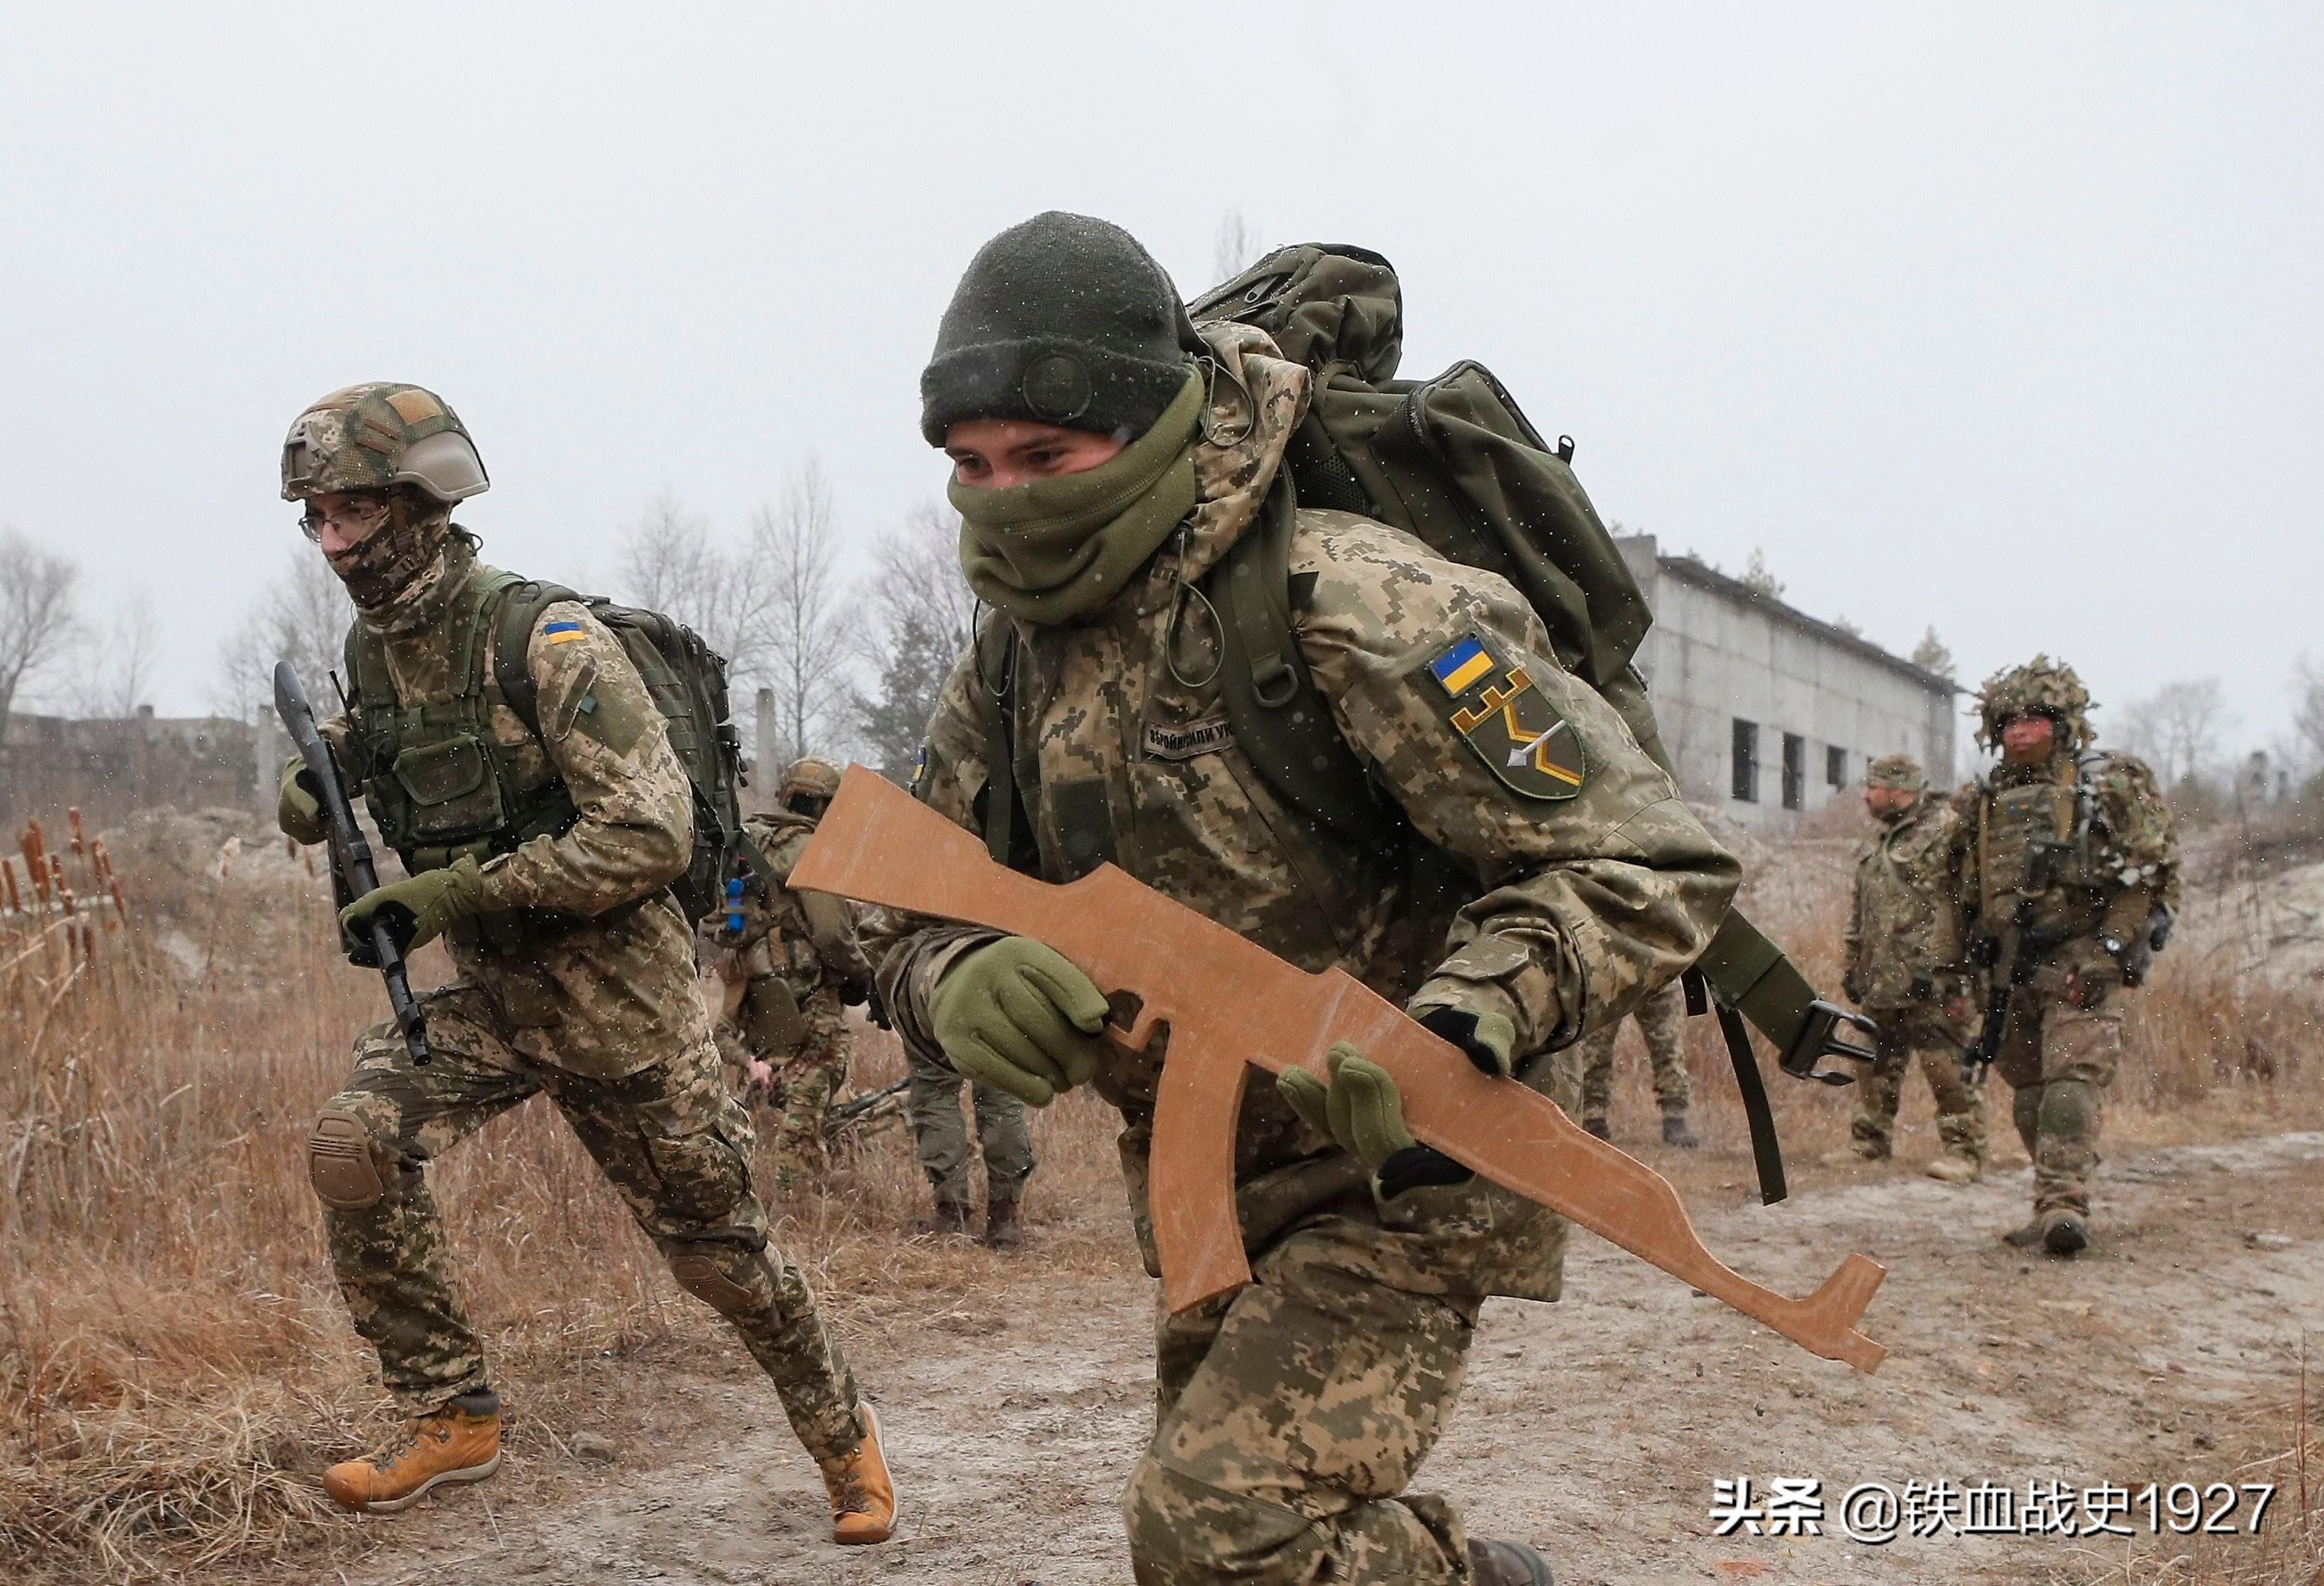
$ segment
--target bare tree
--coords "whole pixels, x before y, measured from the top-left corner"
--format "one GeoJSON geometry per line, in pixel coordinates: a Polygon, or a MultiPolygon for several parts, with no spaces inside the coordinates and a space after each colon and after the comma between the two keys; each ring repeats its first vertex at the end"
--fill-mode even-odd
{"type": "Polygon", "coordinates": [[[851,694],[848,685],[852,646],[838,608],[843,592],[835,568],[836,537],[832,491],[819,463],[811,459],[794,475],[777,503],[760,508],[754,518],[750,555],[768,580],[770,591],[766,684],[774,691],[774,742],[756,745],[761,766],[777,767],[801,754],[834,748],[851,694]]]}
{"type": "Polygon", "coordinates": [[[1745,569],[1738,581],[1756,595],[1767,599],[1780,599],[1786,586],[1773,574],[1760,548],[1755,547],[1749,556],[1745,569]]]}
{"type": "Polygon", "coordinates": [[[161,669],[161,636],[158,618],[148,594],[141,588],[115,607],[101,632],[89,638],[84,646],[85,660],[70,696],[77,715],[90,717],[128,717],[148,702],[161,669]]]}
{"type": "Polygon", "coordinates": [[[44,550],[28,537],[12,529],[0,530],[0,741],[4,741],[19,691],[67,654],[80,632],[75,595],[80,569],[68,558],[44,550]]]}
{"type": "Polygon", "coordinates": [[[2324,759],[2324,669],[2303,656],[2296,665],[2293,681],[2293,726],[2311,754],[2324,759]]]}
{"type": "Polygon", "coordinates": [[[1945,645],[1931,623],[1909,657],[1914,664],[1940,677],[1950,679],[1955,677],[1955,661],[1950,649],[1945,645]]]}
{"type": "Polygon", "coordinates": [[[2218,678],[2175,681],[2126,708],[2123,718],[2125,736],[2149,760],[2167,788],[2199,779],[2218,755],[2222,736],[2234,721],[2218,678]]]}
{"type": "Polygon", "coordinates": [[[1213,257],[1214,282],[1223,282],[1239,274],[1263,255],[1266,250],[1258,230],[1248,224],[1239,207],[1231,207],[1223,213],[1215,234],[1213,257]]]}
{"type": "Polygon", "coordinates": [[[344,669],[344,644],[355,613],[343,586],[319,551],[303,545],[293,548],[281,574],[263,590],[233,633],[221,645],[214,705],[221,713],[246,719],[271,714],[272,669],[278,661],[290,660],[319,713],[329,709],[328,672],[344,669]]]}
{"type": "Polygon", "coordinates": [[[902,525],[881,538],[867,602],[871,619],[860,634],[860,649],[876,680],[872,691],[856,690],[853,701],[859,735],[870,759],[890,778],[903,780],[913,765],[946,677],[970,641],[975,604],[959,567],[957,515],[925,503],[909,513],[902,525]]]}
{"type": "Polygon", "coordinates": [[[687,622],[728,661],[730,683],[742,691],[765,677],[773,654],[775,580],[771,570],[751,550],[724,548],[714,539],[706,521],[665,493],[624,531],[618,551],[617,579],[626,599],[687,622]]]}

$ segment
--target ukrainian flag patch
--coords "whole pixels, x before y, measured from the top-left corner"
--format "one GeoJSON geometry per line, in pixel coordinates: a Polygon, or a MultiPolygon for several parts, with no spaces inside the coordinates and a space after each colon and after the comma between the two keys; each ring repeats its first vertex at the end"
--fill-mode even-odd
{"type": "Polygon", "coordinates": [[[1587,759],[1570,724],[1535,684],[1525,664],[1506,660],[1480,634],[1463,636],[1427,664],[1427,671],[1443,695],[1438,709],[1500,783],[1528,798],[1553,800],[1572,798],[1582,788],[1587,759]]]}
{"type": "Polygon", "coordinates": [[[1493,659],[1481,642],[1474,637],[1466,637],[1429,663],[1432,674],[1448,696],[1456,697],[1467,691],[1493,669],[1493,659]]]}
{"type": "Polygon", "coordinates": [[[581,624],[573,621],[558,621],[545,623],[541,631],[551,644],[576,641],[586,638],[586,634],[581,624]]]}

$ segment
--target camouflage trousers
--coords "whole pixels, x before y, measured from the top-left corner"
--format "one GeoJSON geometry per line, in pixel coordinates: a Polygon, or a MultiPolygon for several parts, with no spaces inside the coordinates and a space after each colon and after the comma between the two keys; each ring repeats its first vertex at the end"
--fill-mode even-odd
{"type": "Polygon", "coordinates": [[[2061,1211],[2089,1216],[2090,1186],[2098,1163],[2105,1095],[2117,1074],[2124,1040],[2120,1007],[2107,1001],[2093,1009],[2076,1008],[2050,983],[2054,978],[2046,972],[2013,991],[1996,1069],[2015,1089],[2012,1118],[2034,1166],[2034,1214],[2061,1211]]]}
{"type": "Polygon", "coordinates": [[[1983,1083],[1963,1078],[1961,1058],[1963,1040],[1959,1031],[1925,1006],[1866,1010],[1880,1028],[1875,1062],[1857,1080],[1857,1111],[1850,1128],[1853,1139],[1888,1154],[1895,1120],[1907,1074],[1916,1065],[1928,1082],[1935,1103],[1940,1137],[1946,1151],[1983,1164],[1987,1146],[1983,1083]]]}
{"type": "Polygon", "coordinates": [[[745,1098],[773,1114],[777,1153],[775,1192],[786,1196],[825,1182],[826,1166],[826,1122],[834,1098],[845,1084],[852,1058],[852,1034],[836,991],[821,986],[802,1000],[793,997],[788,986],[775,986],[770,996],[766,974],[705,974],[704,981],[718,1047],[729,1068],[744,1076],[752,1058],[768,1064],[772,1076],[762,1089],[740,1079],[745,1098]],[[780,1021],[761,1017],[754,1004],[761,999],[772,1000],[784,1010],[780,1021]],[[794,1006],[798,1016],[795,1024],[788,1016],[794,1006]]]}
{"type": "Polygon", "coordinates": [[[1468,1581],[1465,1535],[1456,1513],[1441,1497],[1404,1492],[1441,1433],[1460,1391],[1480,1302],[1473,1297],[1406,1292],[1385,1283],[1367,1242],[1378,1241],[1378,1224],[1338,1216],[1297,1230],[1253,1261],[1255,1282],[1231,1296],[1157,1323],[1157,1428],[1122,1498],[1136,1581],[1141,1586],[1285,1586],[1316,1581],[1423,1586],[1468,1581]]]}
{"type": "MultiPolygon", "coordinates": [[[[1683,1116],[1691,1105],[1692,1087],[1683,1049],[1683,1022],[1686,1013],[1681,983],[1674,981],[1642,1001],[1632,1014],[1644,1037],[1651,1066],[1653,1083],[1660,1111],[1665,1116],[1683,1116]]],[[[1619,1020],[1579,1042],[1583,1118],[1604,1118],[1609,1111],[1615,1048],[1621,1024],[1619,1020]]]]}
{"type": "Polygon", "coordinates": [[[766,1214],[752,1189],[747,1161],[753,1137],[746,1116],[723,1083],[718,1059],[707,1044],[616,1080],[587,1079],[530,1061],[510,1048],[489,998],[458,982],[426,996],[432,1062],[415,1068],[392,1022],[374,1027],[357,1038],[353,1079],[324,1109],[309,1144],[309,1171],[323,1203],[331,1259],[357,1332],[377,1350],[385,1385],[410,1414],[419,1414],[488,1383],[483,1343],[455,1292],[453,1262],[425,1166],[498,1116],[542,1093],[555,1104],[687,1290],[726,1318],[774,1385],[798,1439],[818,1461],[845,1453],[860,1441],[856,1385],[800,1271],[769,1243],[766,1214]]]}
{"type": "MultiPolygon", "coordinates": [[[[938,1065],[915,1056],[910,1059],[908,1108],[916,1155],[939,1204],[969,1205],[972,1199],[970,1175],[972,1152],[960,1095],[963,1077],[938,1065]]],[[[1026,1105],[1004,1092],[971,1085],[976,1134],[984,1159],[989,1201],[1019,1201],[1035,1166],[1026,1105]]]]}

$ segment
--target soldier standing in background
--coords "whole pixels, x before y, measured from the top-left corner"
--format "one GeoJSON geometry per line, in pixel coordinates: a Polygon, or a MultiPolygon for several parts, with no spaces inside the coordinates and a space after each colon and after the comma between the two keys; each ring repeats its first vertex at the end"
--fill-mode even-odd
{"type": "MultiPolygon", "coordinates": [[[[976,254],[954,295],[922,381],[924,436],[951,456],[967,581],[992,610],[945,684],[916,793],[1029,874],[1066,882],[1107,862],[1308,971],[1336,964],[1401,1006],[1501,1083],[1548,1087],[1557,1065],[1539,1058],[1617,1020],[1696,958],[1728,909],[1738,875],[1607,702],[1561,667],[1538,617],[1509,585],[1355,513],[1297,508],[1274,488],[1309,400],[1312,374],[1248,325],[1193,326],[1161,266],[1123,230],[1087,217],[1050,212],[1001,233],[976,254]],[[1188,592],[1247,533],[1287,532],[1300,657],[1406,840],[1374,849],[1296,819],[1221,717],[1217,615],[1188,592]],[[1413,888],[1411,854],[1430,847],[1445,858],[1443,888],[1413,888]]],[[[1564,1222],[1409,1139],[1389,1073],[1342,1045],[1325,1080],[1302,1071],[1245,1094],[1234,1147],[1239,1214],[1256,1283],[1157,1325],[1157,1425],[1121,1500],[1139,1585],[1548,1586],[1549,1569],[1529,1547],[1469,1535],[1453,1503],[1407,1489],[1452,1411],[1485,1296],[1555,1297],[1564,1222]]],[[[1156,1270],[1147,1192],[1155,1095],[1167,1035],[1135,1055],[1101,1038],[1106,998],[1061,954],[1030,939],[875,911],[867,931],[884,1000],[910,1053],[1039,1104],[1084,1082],[1123,1113],[1120,1153],[1140,1249],[1156,1270]]]]}
{"type": "Polygon", "coordinates": [[[742,853],[721,909],[704,918],[699,928],[699,957],[720,1053],[742,1080],[744,1093],[777,1115],[777,1193],[787,1195],[824,1180],[826,1121],[833,1099],[847,1080],[853,1038],[843,1009],[867,1001],[872,973],[855,939],[853,913],[846,901],[823,894],[790,891],[786,880],[838,788],[842,769],[830,761],[807,756],[793,761],[781,775],[775,811],[745,818],[742,853]]]}
{"type": "MultiPolygon", "coordinates": [[[[423,997],[432,1059],[416,1065],[392,1020],[357,1037],[352,1080],[321,1111],[307,1146],[337,1275],[357,1332],[376,1349],[385,1385],[410,1417],[401,1437],[324,1473],[325,1491],[350,1510],[400,1511],[440,1483],[482,1480],[500,1464],[500,1413],[479,1337],[455,1293],[452,1259],[425,1170],[429,1161],[537,1093],[549,1096],[687,1289],[728,1320],[774,1385],[797,1434],[823,1471],[837,1542],[876,1543],[890,1535],[895,1505],[873,1419],[798,1268],[773,1248],[749,1176],[750,1122],[725,1087],[695,978],[689,925],[669,889],[694,859],[693,789],[634,662],[591,607],[481,565],[475,539],[450,521],[454,504],[488,487],[466,430],[442,401],[416,386],[375,383],[327,395],[297,420],[281,451],[283,498],[305,503],[301,525],[346,586],[358,614],[349,638],[351,711],[323,726],[344,781],[360,794],[409,874],[350,903],[340,920],[355,942],[380,918],[411,947],[445,937],[456,977],[423,997]],[[510,636],[526,689],[500,661],[496,619],[521,597],[539,606],[510,636]]],[[[281,782],[278,823],[298,843],[323,840],[318,788],[295,759],[281,782]]]]}
{"type": "Polygon", "coordinates": [[[1916,1065],[1929,1082],[1944,1151],[1926,1169],[1930,1176],[1950,1183],[1972,1183],[1981,1176],[1986,1154],[1986,1122],[1982,1075],[1966,1075],[1960,1054],[1970,1032],[1970,991],[1955,867],[1957,814],[1945,798],[1929,792],[1918,762],[1897,752],[1876,759],[1867,771],[1865,804],[1878,827],[1858,848],[1844,945],[1843,990],[1879,1028],[1876,1061],[1857,1081],[1858,1111],[1850,1129],[1858,1155],[1870,1161],[1889,1158],[1895,1118],[1906,1074],[1916,1065]]]}
{"type": "Polygon", "coordinates": [[[1991,774],[1957,795],[1959,861],[1970,927],[1990,962],[1990,999],[2006,999],[1997,1050],[1983,1052],[2015,1091],[2012,1117],[2034,1166],[2034,1217],[2005,1239],[2069,1258],[2088,1245],[2090,1186],[2098,1164],[2104,1098],[2117,1072],[2123,1044],[2122,992],[2144,981],[2153,954],[2164,941],[2179,896],[2178,859],[2171,814],[2146,765],[2128,754],[2090,751],[2089,695],[2069,666],[2043,656],[1990,677],[1979,689],[1980,742],[2001,751],[1991,774]]]}
{"type": "Polygon", "coordinates": [[[1026,1106],[1016,1096],[991,1086],[965,1082],[958,1073],[918,1055],[909,1056],[908,1113],[917,1158],[933,1190],[934,1215],[925,1231],[937,1234],[965,1235],[970,1226],[972,1148],[960,1097],[963,1085],[968,1083],[977,1139],[983,1155],[987,1193],[986,1243],[996,1249],[1017,1249],[1024,1243],[1020,1203],[1035,1163],[1026,1106]]]}
{"type": "MultiPolygon", "coordinates": [[[[1701,1144],[1687,1121],[1692,1087],[1683,1049],[1684,1000],[1682,987],[1673,982],[1642,1001],[1632,1016],[1645,1041],[1651,1067],[1653,1086],[1661,1116],[1662,1137],[1664,1143],[1692,1150],[1701,1144]]],[[[1609,1111],[1615,1048],[1620,1027],[1618,1022],[1585,1038],[1578,1047],[1582,1077],[1582,1125],[1600,1139],[1609,1139],[1609,1111]]]]}

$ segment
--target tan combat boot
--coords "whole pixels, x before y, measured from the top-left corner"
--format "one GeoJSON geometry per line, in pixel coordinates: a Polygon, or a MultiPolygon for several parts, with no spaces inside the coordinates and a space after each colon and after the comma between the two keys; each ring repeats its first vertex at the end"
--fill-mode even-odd
{"type": "Polygon", "coordinates": [[[487,1392],[465,1396],[407,1423],[401,1435],[366,1457],[336,1463],[324,1473],[321,1484],[327,1496],[343,1508],[357,1512],[391,1513],[407,1509],[438,1483],[479,1481],[493,1474],[500,1462],[500,1425],[497,1397],[487,1392]]]}
{"type": "Polygon", "coordinates": [[[1931,1161],[1924,1169],[1926,1176],[1946,1183],[1962,1185],[1977,1183],[1981,1176],[1981,1164],[1972,1157],[1956,1153],[1949,1152],[1931,1161]]]}
{"type": "Polygon", "coordinates": [[[819,1463],[832,1503],[834,1542],[842,1545],[877,1544],[892,1535],[897,1508],[892,1482],[880,1443],[877,1417],[869,1405],[862,1405],[858,1412],[863,1434],[857,1447],[846,1455],[819,1463]]]}

